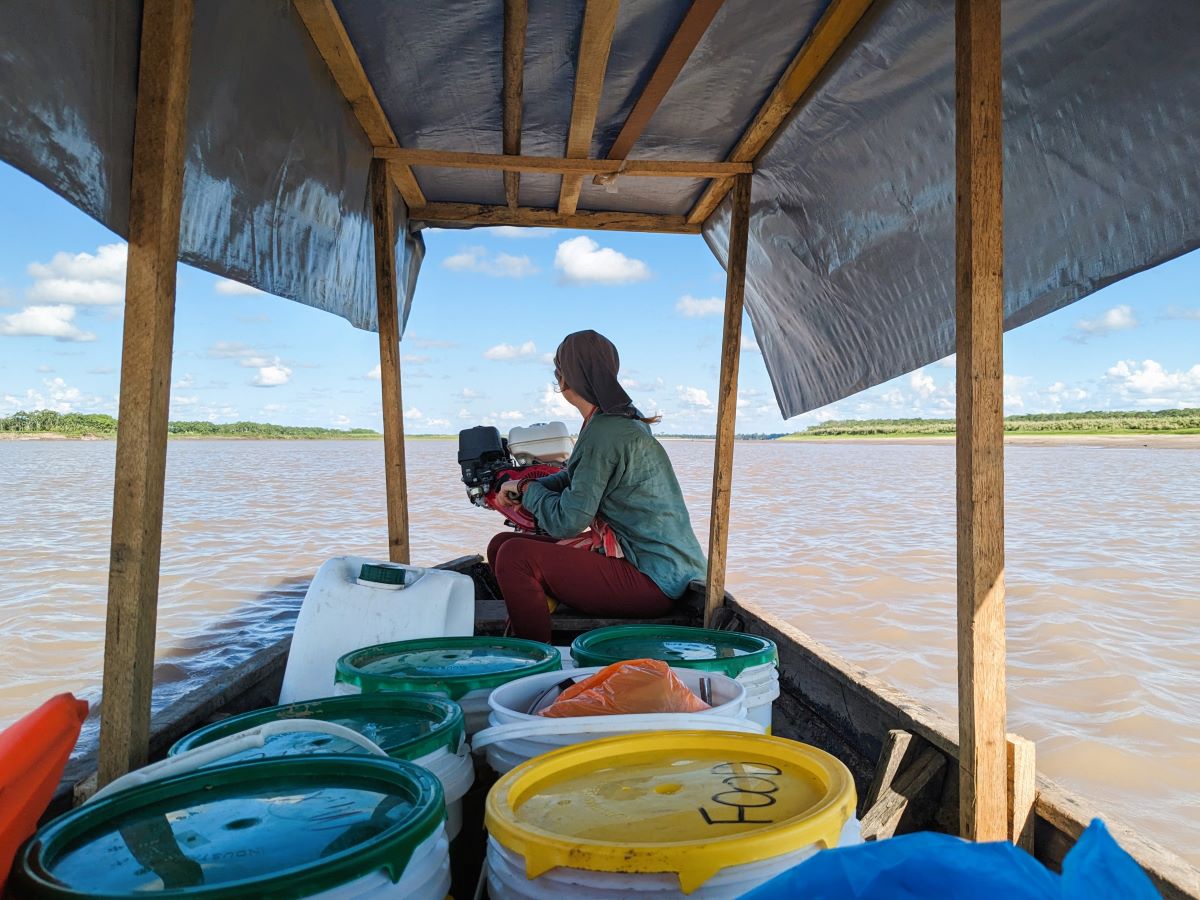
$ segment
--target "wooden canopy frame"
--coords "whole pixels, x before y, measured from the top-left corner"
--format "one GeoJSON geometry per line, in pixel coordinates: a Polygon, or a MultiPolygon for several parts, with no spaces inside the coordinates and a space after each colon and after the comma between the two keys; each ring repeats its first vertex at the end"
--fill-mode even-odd
{"type": "MultiPolygon", "coordinates": [[[[724,596],[741,329],[752,205],[752,171],[772,138],[846,44],[872,0],[833,0],[725,161],[628,159],[640,135],[722,6],[721,0],[694,0],[604,159],[590,158],[597,113],[620,0],[586,0],[566,146],[562,159],[520,154],[527,0],[504,0],[502,155],[401,147],[331,0],[292,0],[295,9],[374,149],[369,189],[374,226],[390,559],[407,562],[409,536],[401,396],[394,184],[415,224],[510,225],[697,234],[732,190],[732,198],[707,584],[710,620],[724,596]],[[687,216],[578,210],[584,177],[602,183],[617,177],[711,178],[687,216]],[[488,169],[502,174],[506,204],[430,203],[412,170],[424,166],[488,169]],[[556,208],[525,208],[518,203],[522,172],[558,174],[562,179],[556,208]]],[[[1000,49],[1000,0],[956,0],[958,427],[957,431],[958,593],[961,833],[978,841],[1021,835],[1033,797],[1031,747],[1006,761],[1004,659],[1002,356],[1003,242],[1000,49]]],[[[167,423],[193,0],[143,0],[132,195],[101,730],[99,781],[105,783],[146,761],[159,569],[167,423]]]]}

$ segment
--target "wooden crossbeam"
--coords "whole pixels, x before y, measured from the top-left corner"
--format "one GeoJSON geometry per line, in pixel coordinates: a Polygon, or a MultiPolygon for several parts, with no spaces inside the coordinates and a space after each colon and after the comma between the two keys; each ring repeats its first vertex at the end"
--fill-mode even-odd
{"type": "Polygon", "coordinates": [[[606,174],[639,177],[671,177],[688,178],[721,177],[753,173],[753,164],[747,163],[660,160],[656,159],[618,160],[577,159],[534,156],[486,154],[454,151],[383,147],[376,150],[376,157],[395,161],[410,166],[420,166],[544,173],[581,175],[606,174]]]}
{"type": "Polygon", "coordinates": [[[894,780],[881,786],[877,798],[864,812],[860,825],[862,837],[867,841],[879,840],[893,837],[907,813],[910,818],[916,818],[919,822],[909,822],[908,827],[921,827],[919,809],[913,809],[923,804],[927,808],[931,807],[939,795],[946,765],[946,759],[937,749],[930,746],[925,748],[912,765],[895,775],[894,780]]]}
{"type": "Polygon", "coordinates": [[[435,203],[410,211],[410,222],[421,224],[452,224],[486,226],[502,225],[662,233],[698,234],[701,226],[688,223],[684,216],[657,215],[641,213],[584,211],[565,216],[556,209],[521,207],[513,209],[506,206],[495,206],[459,203],[435,203]]]}
{"type": "MultiPolygon", "coordinates": [[[[592,139],[607,65],[619,10],[619,0],[587,0],[583,21],[574,87],[572,110],[565,156],[572,159],[586,159],[590,154],[592,139]]],[[[571,215],[576,213],[584,175],[564,175],[561,183],[558,210],[561,215],[571,215]]]]}
{"type": "MultiPolygon", "coordinates": [[[[751,123],[728,156],[729,161],[746,162],[755,160],[784,121],[818,77],[871,5],[872,0],[833,0],[812,31],[751,123]]],[[[701,225],[714,211],[732,187],[731,179],[711,183],[688,214],[688,222],[701,225]]]]}
{"type": "MultiPolygon", "coordinates": [[[[365,134],[374,147],[399,147],[399,142],[383,110],[332,0],[293,0],[293,4],[344,97],[350,105],[365,134]]],[[[425,205],[426,200],[410,168],[396,164],[390,168],[397,187],[409,208],[425,205]]]]}
{"type": "MultiPolygon", "coordinates": [[[[504,14],[503,61],[503,101],[502,124],[503,150],[506,156],[520,156],[523,109],[523,81],[525,45],[528,19],[528,0],[505,0],[504,14]]],[[[506,169],[503,175],[507,205],[515,210],[519,205],[519,171],[506,169]]]]}
{"type": "MultiPolygon", "coordinates": [[[[625,159],[644,130],[725,0],[694,0],[691,5],[622,126],[608,153],[608,160],[625,159]]],[[[608,183],[606,176],[597,175],[593,181],[597,184],[608,183]]]]}

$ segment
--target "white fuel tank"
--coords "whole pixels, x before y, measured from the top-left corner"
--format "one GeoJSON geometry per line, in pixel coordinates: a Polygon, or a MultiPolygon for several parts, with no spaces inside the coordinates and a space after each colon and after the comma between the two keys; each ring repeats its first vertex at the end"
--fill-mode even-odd
{"type": "Polygon", "coordinates": [[[527,464],[533,462],[565,462],[572,452],[574,445],[566,424],[559,421],[539,423],[526,427],[515,427],[510,430],[508,437],[509,451],[519,464],[527,464]]]}
{"type": "Polygon", "coordinates": [[[471,635],[474,629],[474,583],[468,576],[453,572],[348,556],[326,560],[315,575],[306,594],[295,627],[280,696],[280,704],[333,696],[336,659],[350,651],[381,643],[422,638],[471,635]]]}

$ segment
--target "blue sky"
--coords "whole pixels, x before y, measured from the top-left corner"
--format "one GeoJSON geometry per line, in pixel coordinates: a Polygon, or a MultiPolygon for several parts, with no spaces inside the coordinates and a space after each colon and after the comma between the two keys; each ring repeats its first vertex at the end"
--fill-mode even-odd
{"type": "MultiPolygon", "coordinates": [[[[506,426],[574,415],[551,390],[551,354],[564,333],[594,326],[619,346],[629,391],[644,411],[664,414],[663,432],[711,433],[715,416],[724,274],[699,237],[506,229],[426,232],[427,254],[402,350],[406,425],[412,433],[443,433],[483,422],[506,426]]],[[[125,247],[117,237],[21,173],[0,165],[0,415],[36,408],[116,414],[125,247]]],[[[179,275],[171,418],[329,426],[381,428],[377,338],[335,317],[181,266],[179,275]]],[[[1200,405],[1200,256],[1197,252],[1131,278],[1006,336],[1006,408],[1009,413],[1088,409],[1149,409],[1200,405]]],[[[748,323],[742,358],[738,429],[743,432],[797,430],[822,419],[953,415],[953,361],[942,361],[804,416],[782,420],[748,323]]]]}

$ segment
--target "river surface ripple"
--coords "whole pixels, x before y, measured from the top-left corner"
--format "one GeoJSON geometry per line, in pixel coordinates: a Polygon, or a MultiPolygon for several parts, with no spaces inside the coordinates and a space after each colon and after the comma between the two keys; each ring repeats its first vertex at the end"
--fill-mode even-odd
{"type": "MultiPolygon", "coordinates": [[[[1006,448],[1009,728],[1037,741],[1037,768],[1187,858],[1200,863],[1200,602],[1200,451],[1196,450],[1067,446],[1006,448]]],[[[729,585],[741,600],[773,611],[870,672],[914,694],[953,718],[955,705],[954,448],[949,445],[743,443],[736,447],[729,585]]],[[[349,553],[378,557],[386,553],[382,445],[375,441],[173,441],[168,456],[155,704],[158,708],[289,631],[308,579],[324,558],[349,553]]],[[[101,669],[114,443],[0,441],[0,727],[58,690],[96,699],[101,669]]],[[[407,447],[415,561],[427,565],[483,549],[500,518],[466,504],[451,441],[411,441],[407,447]]],[[[697,533],[707,534],[712,442],[669,441],[697,533]]]]}

